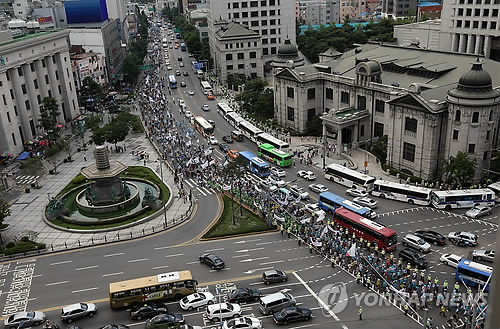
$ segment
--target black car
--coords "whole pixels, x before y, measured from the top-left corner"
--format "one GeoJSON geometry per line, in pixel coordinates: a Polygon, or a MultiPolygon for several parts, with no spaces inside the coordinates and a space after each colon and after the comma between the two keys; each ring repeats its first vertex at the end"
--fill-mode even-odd
{"type": "Polygon", "coordinates": [[[210,266],[213,270],[218,269],[222,269],[226,266],[223,260],[217,256],[213,254],[209,253],[203,253],[199,258],[200,263],[204,263],[210,266]]]}
{"type": "Polygon", "coordinates": [[[278,270],[268,270],[270,271],[265,271],[262,276],[262,280],[265,284],[269,284],[275,282],[283,282],[287,281],[287,275],[285,272],[278,270]]]}
{"type": "Polygon", "coordinates": [[[228,145],[224,143],[219,143],[219,146],[220,150],[224,152],[225,153],[227,153],[229,150],[230,149],[228,145]]]}
{"type": "Polygon", "coordinates": [[[231,136],[227,135],[225,136],[223,136],[222,139],[225,143],[229,143],[227,144],[233,143],[233,140],[231,136]]]}
{"type": "Polygon", "coordinates": [[[146,306],[141,307],[135,311],[132,311],[130,315],[131,319],[135,320],[148,319],[158,315],[168,313],[168,309],[164,307],[158,308],[148,305],[144,305],[146,306]]]}
{"type": "Polygon", "coordinates": [[[428,264],[427,260],[421,255],[417,252],[409,248],[404,248],[406,249],[401,250],[399,254],[399,258],[408,262],[421,268],[426,268],[428,264]]]}
{"type": "Polygon", "coordinates": [[[183,71],[183,76],[188,76],[189,75],[188,71],[183,71]]]}
{"type": "Polygon", "coordinates": [[[426,241],[426,242],[431,243],[435,245],[441,245],[439,246],[445,245],[446,241],[446,240],[445,236],[444,236],[439,233],[434,231],[424,230],[417,230],[414,234],[414,235],[419,237],[426,241]]]}
{"type": "Polygon", "coordinates": [[[180,62],[184,60],[183,59],[182,57],[178,57],[178,61],[180,62]]]}
{"type": "Polygon", "coordinates": [[[146,329],[151,328],[168,328],[174,326],[182,324],[185,322],[183,315],[179,313],[175,313],[171,314],[161,314],[156,316],[152,318],[147,321],[145,327],[146,329]]]}
{"type": "Polygon", "coordinates": [[[279,312],[273,314],[274,321],[278,324],[287,324],[290,322],[305,320],[310,320],[312,317],[312,312],[309,308],[303,307],[299,307],[295,306],[293,307],[289,307],[285,308],[279,312]]]}
{"type": "Polygon", "coordinates": [[[232,292],[229,296],[229,302],[232,303],[239,303],[244,302],[255,301],[259,299],[263,294],[257,289],[244,288],[240,288],[233,291],[232,292]]]}

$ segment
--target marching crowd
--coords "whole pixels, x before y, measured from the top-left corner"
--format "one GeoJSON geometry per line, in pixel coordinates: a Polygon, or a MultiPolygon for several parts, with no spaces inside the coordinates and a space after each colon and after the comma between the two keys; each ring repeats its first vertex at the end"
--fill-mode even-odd
{"type": "MultiPolygon", "coordinates": [[[[183,182],[184,178],[191,178],[199,184],[233,196],[247,207],[261,214],[280,229],[282,235],[294,236],[298,239],[298,243],[308,245],[310,252],[320,254],[331,262],[332,267],[339,266],[356,278],[356,282],[374,290],[390,301],[396,303],[410,316],[419,309],[440,308],[439,316],[444,316],[449,327],[456,327],[460,318],[468,328],[483,328],[487,307],[480,293],[473,295],[469,287],[465,293],[460,291],[459,282],[449,287],[448,281],[440,282],[437,277],[432,278],[430,274],[404,263],[376,245],[348,232],[349,231],[325,216],[313,217],[308,216],[300,202],[292,199],[288,195],[280,196],[260,190],[253,182],[242,177],[224,175],[222,171],[227,162],[221,164],[212,156],[213,149],[197,137],[186,119],[176,120],[173,115],[176,105],[162,72],[164,68],[160,48],[149,53],[149,61],[154,64],[152,69],[145,73],[137,89],[138,103],[142,118],[145,123],[148,137],[155,142],[163,159],[169,161],[173,169],[175,180],[179,188],[179,197],[189,195],[185,192],[183,182]]],[[[153,43],[161,40],[161,33],[152,33],[153,43]]],[[[427,317],[425,326],[429,328],[433,326],[432,317],[427,317]]],[[[149,157],[135,156],[148,162],[149,157]]],[[[358,311],[361,319],[362,309],[358,311]]]]}

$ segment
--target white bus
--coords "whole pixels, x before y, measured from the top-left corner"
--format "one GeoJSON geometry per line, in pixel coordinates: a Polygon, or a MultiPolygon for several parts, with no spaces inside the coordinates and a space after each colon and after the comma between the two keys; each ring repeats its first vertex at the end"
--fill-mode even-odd
{"type": "Polygon", "coordinates": [[[258,135],[263,133],[263,131],[258,128],[251,123],[247,121],[243,121],[239,122],[239,128],[243,135],[253,142],[256,142],[256,138],[258,135]]]}
{"type": "Polygon", "coordinates": [[[201,87],[203,94],[207,95],[212,93],[212,89],[210,85],[207,81],[201,81],[201,87]]]}
{"type": "Polygon", "coordinates": [[[257,136],[257,144],[265,144],[265,143],[273,145],[276,148],[281,150],[285,150],[289,148],[289,144],[288,143],[278,139],[267,133],[262,133],[257,136]]]}
{"type": "Polygon", "coordinates": [[[406,202],[410,204],[429,205],[431,200],[431,194],[432,190],[428,188],[414,186],[406,184],[401,184],[393,182],[382,180],[376,180],[371,194],[378,197],[396,200],[399,201],[406,202]]]}
{"type": "Polygon", "coordinates": [[[500,201],[500,182],[494,182],[496,183],[489,184],[487,187],[492,190],[493,190],[496,196],[495,198],[497,203],[499,203],[500,201]]]}
{"type": "Polygon", "coordinates": [[[204,118],[200,116],[196,116],[194,119],[194,125],[197,130],[201,134],[205,137],[207,137],[213,135],[214,131],[214,127],[204,118]]]}
{"type": "Polygon", "coordinates": [[[231,112],[227,114],[226,118],[228,121],[234,128],[238,128],[240,123],[240,122],[245,121],[238,113],[234,112],[231,112]]]}
{"type": "Polygon", "coordinates": [[[226,118],[228,114],[234,112],[232,108],[228,105],[226,103],[220,102],[221,103],[217,103],[217,109],[219,113],[222,117],[226,118]]]}
{"type": "Polygon", "coordinates": [[[431,201],[433,206],[439,209],[466,208],[470,208],[477,204],[477,205],[488,206],[493,206],[495,203],[495,194],[492,189],[486,188],[482,189],[452,190],[436,191],[431,192],[431,201]]]}
{"type": "Polygon", "coordinates": [[[368,192],[372,191],[376,180],[374,177],[361,173],[338,164],[331,164],[326,167],[325,172],[325,178],[332,181],[348,187],[349,188],[358,188],[366,190],[368,192]]]}

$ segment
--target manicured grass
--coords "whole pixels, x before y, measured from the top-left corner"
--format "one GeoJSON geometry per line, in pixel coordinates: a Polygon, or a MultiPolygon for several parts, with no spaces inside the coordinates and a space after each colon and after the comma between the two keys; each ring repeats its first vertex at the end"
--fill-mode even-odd
{"type": "Polygon", "coordinates": [[[228,196],[223,196],[224,210],[219,220],[202,238],[212,238],[236,235],[247,233],[264,231],[273,229],[272,227],[268,227],[266,220],[263,218],[258,216],[244,207],[242,212],[243,216],[240,216],[240,209],[241,205],[235,201],[232,201],[228,196]],[[233,211],[232,207],[234,207],[234,216],[236,225],[233,225],[233,211]]]}

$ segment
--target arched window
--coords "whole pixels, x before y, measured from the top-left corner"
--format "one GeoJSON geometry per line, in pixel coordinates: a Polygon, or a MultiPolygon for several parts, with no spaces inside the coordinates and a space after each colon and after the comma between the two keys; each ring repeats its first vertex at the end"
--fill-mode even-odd
{"type": "Polygon", "coordinates": [[[455,113],[455,121],[460,121],[461,119],[461,111],[459,110],[458,109],[455,113]]]}
{"type": "Polygon", "coordinates": [[[472,123],[478,123],[479,121],[479,111],[478,113],[477,111],[473,113],[472,118],[472,123]]]}
{"type": "Polygon", "coordinates": [[[493,117],[494,113],[493,110],[490,110],[489,117],[489,121],[493,121],[493,117]]]}

